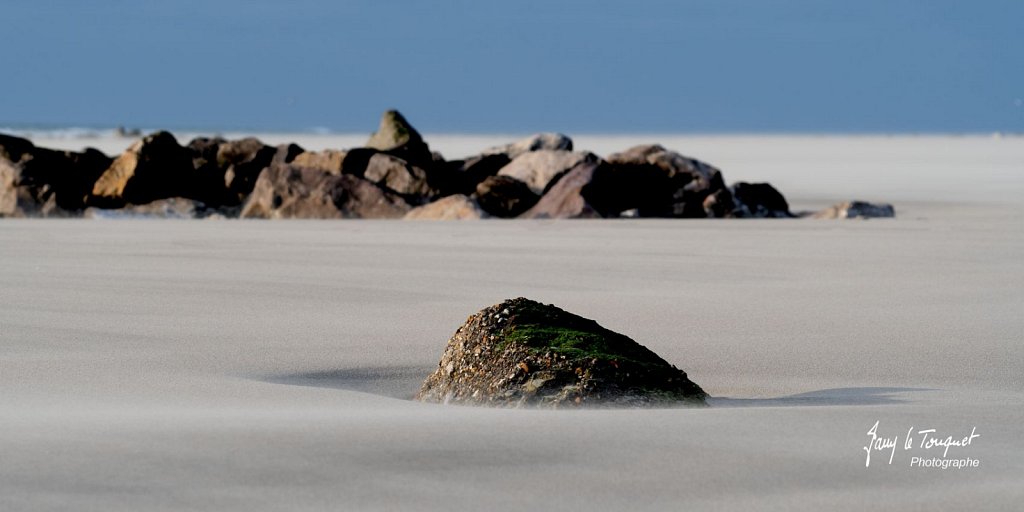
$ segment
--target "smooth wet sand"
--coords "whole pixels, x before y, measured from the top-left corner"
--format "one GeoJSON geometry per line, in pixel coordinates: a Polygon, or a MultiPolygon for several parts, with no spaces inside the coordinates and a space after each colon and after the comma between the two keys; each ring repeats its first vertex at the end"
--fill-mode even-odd
{"type": "MultiPolygon", "coordinates": [[[[953,149],[926,151],[909,137],[887,183],[868,199],[897,201],[898,219],[862,221],[770,220],[733,221],[685,220],[425,223],[374,221],[3,220],[0,234],[0,510],[736,510],[1017,510],[1024,497],[1024,222],[1009,196],[1024,184],[1022,141],[969,140],[953,149]],[[552,302],[638,340],[681,368],[715,397],[706,409],[566,411],[498,410],[421,404],[406,400],[436,363],[446,340],[471,312],[514,295],[552,302]],[[910,427],[961,437],[975,429],[981,437],[948,455],[980,460],[978,469],[909,468],[911,455],[941,456],[941,450],[901,450],[910,427]],[[907,183],[951,183],[958,164],[979,161],[962,191],[915,201],[907,183]],[[866,433],[879,420],[879,433],[900,438],[893,464],[879,451],[865,468],[866,433]]],[[[740,162],[781,149],[726,137],[707,143],[740,162]]],[[[816,149],[821,164],[803,174],[853,182],[842,170],[849,159],[816,149]]],[[[813,181],[807,191],[789,195],[795,208],[812,207],[844,192],[813,181]]],[[[795,152],[769,157],[767,165],[794,173],[802,155],[795,152]]],[[[746,172],[709,158],[732,180],[746,172]]],[[[885,162],[885,144],[874,141],[875,160],[885,162]]]]}

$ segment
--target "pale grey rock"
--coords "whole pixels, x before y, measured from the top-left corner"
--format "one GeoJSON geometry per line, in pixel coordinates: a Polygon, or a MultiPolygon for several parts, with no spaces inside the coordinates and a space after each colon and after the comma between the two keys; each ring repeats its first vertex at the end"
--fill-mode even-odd
{"type": "Polygon", "coordinates": [[[483,156],[498,154],[506,154],[511,160],[524,153],[542,150],[566,150],[571,151],[573,148],[573,142],[568,136],[558,133],[539,133],[518,141],[504,145],[491,148],[482,153],[483,156]]]}
{"type": "Polygon", "coordinates": [[[895,209],[891,204],[883,203],[871,203],[860,201],[850,201],[837,204],[814,214],[813,218],[828,219],[876,218],[890,218],[895,216],[895,209]]]}
{"type": "Polygon", "coordinates": [[[586,152],[576,152],[564,150],[550,150],[545,149],[523,153],[497,172],[499,176],[507,176],[525,183],[535,194],[542,194],[554,184],[560,176],[580,163],[597,161],[598,157],[592,153],[586,152]]]}

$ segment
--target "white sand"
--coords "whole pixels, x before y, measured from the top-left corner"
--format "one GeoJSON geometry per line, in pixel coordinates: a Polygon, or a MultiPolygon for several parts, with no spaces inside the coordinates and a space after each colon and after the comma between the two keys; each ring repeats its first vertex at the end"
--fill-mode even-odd
{"type": "MultiPolygon", "coordinates": [[[[1024,139],[909,137],[649,137],[720,166],[728,179],[769,179],[800,209],[847,197],[896,202],[896,220],[624,221],[417,223],[370,221],[3,220],[0,233],[0,510],[738,510],[1019,510],[1024,490],[1024,228],[1018,203],[1024,188],[1024,139]],[[713,407],[697,410],[526,411],[437,406],[406,401],[434,365],[452,331],[480,307],[517,295],[554,303],[631,336],[679,366],[714,396],[713,407]],[[910,427],[961,437],[976,428],[981,437],[948,455],[980,460],[978,469],[909,468],[911,455],[942,456],[941,450],[901,450],[910,427]],[[892,466],[880,451],[865,468],[866,431],[879,420],[879,433],[900,438],[892,466]]],[[[578,146],[603,153],[629,145],[625,138],[578,139],[578,146]]],[[[427,139],[446,153],[484,139],[427,139]]]]}

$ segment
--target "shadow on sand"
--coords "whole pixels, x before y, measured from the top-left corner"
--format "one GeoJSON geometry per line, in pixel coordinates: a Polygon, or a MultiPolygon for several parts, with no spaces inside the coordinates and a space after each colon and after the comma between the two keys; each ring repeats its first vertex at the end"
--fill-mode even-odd
{"type": "MultiPolygon", "coordinates": [[[[434,371],[435,367],[399,366],[329,370],[271,376],[260,379],[269,382],[282,384],[347,390],[406,400],[411,399],[427,375],[434,371]]],[[[934,390],[926,388],[888,387],[850,387],[826,389],[773,398],[708,397],[707,402],[712,408],[733,407],[787,407],[892,405],[912,402],[909,394],[934,390]]]]}
{"type": "Polygon", "coordinates": [[[396,366],[398,367],[381,367],[328,370],[271,376],[260,379],[269,382],[292,385],[339,389],[374,394],[387,397],[410,400],[419,389],[424,380],[436,367],[396,366]]]}
{"type": "Polygon", "coordinates": [[[886,387],[851,387],[847,388],[832,388],[773,398],[747,398],[709,397],[706,402],[713,407],[781,407],[804,406],[847,406],[870,405],[891,405],[912,402],[906,395],[917,392],[934,391],[926,388],[886,387]]]}

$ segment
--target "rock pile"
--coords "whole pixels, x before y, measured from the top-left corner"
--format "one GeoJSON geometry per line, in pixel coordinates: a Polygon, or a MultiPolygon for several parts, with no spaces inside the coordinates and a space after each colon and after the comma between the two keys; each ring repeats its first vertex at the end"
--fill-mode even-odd
{"type": "Polygon", "coordinates": [[[469,317],[450,339],[435,372],[427,377],[415,399],[430,402],[474,404],[504,407],[648,406],[703,405],[706,393],[680,370],[630,338],[601,327],[597,322],[524,298],[516,298],[487,308],[469,317]]]}
{"type": "MultiPolygon", "coordinates": [[[[173,211],[175,215],[259,218],[394,218],[427,219],[678,217],[693,218],[792,218],[786,199],[768,183],[737,183],[727,186],[719,168],[657,145],[641,145],[603,158],[590,152],[574,150],[572,139],[562,134],[542,133],[459,160],[444,160],[399,111],[384,112],[377,130],[362,147],[339,150],[307,151],[294,144],[271,147],[256,139],[197,138],[182,146],[171,133],[161,131],[145,136],[114,159],[92,148],[79,153],[38,148],[27,140],[0,134],[0,216],[82,216],[99,209],[116,209],[124,213],[173,211]]],[[[818,216],[834,218],[885,216],[883,210],[865,208],[854,202],[846,207],[829,209],[818,216]]]]}

